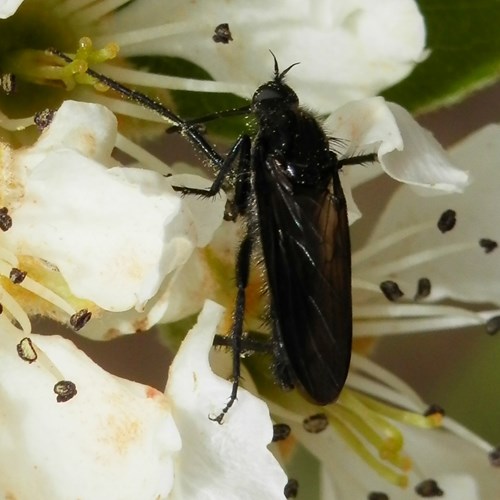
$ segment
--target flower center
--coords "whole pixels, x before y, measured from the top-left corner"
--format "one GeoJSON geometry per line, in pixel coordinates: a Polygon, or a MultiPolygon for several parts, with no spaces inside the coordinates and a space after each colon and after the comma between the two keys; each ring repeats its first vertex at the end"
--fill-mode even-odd
{"type": "Polygon", "coordinates": [[[0,94],[0,108],[11,118],[16,118],[33,114],[41,109],[49,107],[56,108],[61,100],[60,91],[57,87],[45,85],[33,87],[46,79],[46,75],[51,66],[51,58],[44,52],[48,47],[55,46],[68,48],[76,45],[81,27],[77,28],[77,21],[75,17],[64,13],[61,2],[56,0],[25,0],[14,15],[4,20],[0,20],[0,31],[2,35],[0,41],[0,71],[4,74],[15,74],[16,84],[15,98],[2,92],[0,94]]]}

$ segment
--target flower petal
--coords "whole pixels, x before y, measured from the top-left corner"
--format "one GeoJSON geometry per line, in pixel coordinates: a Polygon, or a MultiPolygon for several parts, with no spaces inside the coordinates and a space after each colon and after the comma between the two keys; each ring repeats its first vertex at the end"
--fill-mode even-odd
{"type": "Polygon", "coordinates": [[[229,500],[249,500],[257,498],[282,499],[284,487],[287,481],[286,476],[267,447],[272,438],[272,425],[266,405],[241,387],[238,392],[238,398],[225,417],[222,426],[208,418],[219,414],[231,391],[231,384],[215,375],[209,366],[207,354],[212,344],[214,332],[223,312],[221,307],[207,300],[198,320],[198,324],[187,335],[171,367],[166,392],[174,402],[173,413],[180,430],[183,446],[183,456],[176,469],[176,480],[172,498],[186,500],[217,500],[223,498],[229,500]]]}
{"type": "MultiPolygon", "coordinates": [[[[406,110],[393,103],[386,103],[382,97],[375,97],[346,104],[329,116],[325,123],[326,127],[336,139],[347,142],[348,148],[344,155],[348,157],[365,152],[377,152],[382,169],[394,179],[412,185],[448,192],[462,192],[468,181],[467,173],[455,167],[446,153],[429,132],[421,128],[406,110]]],[[[349,175],[353,187],[381,173],[381,170],[374,165],[366,169],[350,168],[349,175]]],[[[424,194],[432,194],[427,189],[424,194]]]]}
{"type": "Polygon", "coordinates": [[[123,55],[161,54],[186,58],[202,67],[220,82],[239,82],[249,87],[248,98],[257,86],[270,79],[272,72],[272,61],[269,54],[270,49],[274,52],[283,68],[297,61],[301,62],[301,68],[289,74],[289,80],[303,103],[323,112],[332,111],[346,102],[375,94],[405,77],[424,54],[425,34],[424,21],[415,2],[410,0],[384,0],[374,3],[369,0],[334,2],[323,0],[304,2],[300,0],[239,2],[214,1],[198,2],[195,9],[186,9],[183,1],[169,2],[169,9],[145,9],[142,3],[133,3],[116,13],[113,28],[106,23],[104,39],[121,41],[120,34],[127,40],[127,32],[143,28],[144,32],[137,31],[132,43],[121,43],[123,55]],[[215,43],[212,39],[215,27],[222,22],[229,24],[233,40],[227,44],[215,43]],[[165,23],[165,36],[148,38],[147,28],[165,23]]]}
{"type": "Polygon", "coordinates": [[[479,244],[479,239],[488,239],[494,242],[500,242],[500,233],[497,222],[498,216],[498,192],[496,183],[491,181],[498,176],[497,165],[500,154],[500,126],[489,125],[450,149],[450,155],[457,164],[472,170],[472,181],[463,194],[454,194],[443,197],[427,197],[424,202],[405,186],[400,186],[389,202],[366,247],[377,246],[379,241],[391,234],[403,233],[413,226],[422,225],[423,229],[400,239],[373,257],[356,266],[356,274],[373,279],[376,283],[389,278],[398,282],[404,292],[410,286],[412,295],[418,279],[424,276],[431,280],[432,286],[431,300],[449,297],[465,301],[499,303],[498,284],[500,280],[500,251],[494,249],[488,254],[479,244]],[[442,213],[449,209],[456,211],[456,226],[450,231],[442,234],[435,225],[442,213]]]}
{"type": "Polygon", "coordinates": [[[0,467],[0,489],[4,494],[17,498],[118,498],[134,500],[138,498],[167,498],[174,480],[174,460],[180,447],[180,438],[170,412],[170,406],[166,398],[155,389],[116,377],[105,372],[67,340],[57,336],[32,335],[30,339],[38,357],[33,363],[20,359],[15,346],[21,341],[21,336],[11,331],[3,331],[0,337],[0,377],[2,388],[0,395],[2,413],[0,467]],[[57,402],[53,387],[62,380],[74,382],[77,393],[66,402],[57,402]]]}
{"type": "MultiPolygon", "coordinates": [[[[48,130],[34,147],[18,156],[14,168],[24,187],[22,196],[12,201],[13,226],[6,235],[6,245],[17,254],[35,256],[51,263],[59,269],[74,295],[90,300],[108,311],[123,311],[132,308],[140,309],[158,290],[166,275],[185,263],[196,246],[205,245],[222,220],[225,196],[209,201],[179,196],[171,187],[175,180],[147,170],[121,167],[106,168],[112,161],[110,154],[116,134],[116,122],[113,115],[102,106],[65,101],[48,130]]],[[[179,179],[189,185],[208,187],[211,182],[192,176],[179,179]]]]}

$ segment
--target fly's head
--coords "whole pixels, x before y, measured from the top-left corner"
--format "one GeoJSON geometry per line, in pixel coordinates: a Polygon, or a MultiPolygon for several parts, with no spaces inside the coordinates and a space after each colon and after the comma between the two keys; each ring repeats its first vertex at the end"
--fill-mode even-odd
{"type": "Polygon", "coordinates": [[[252,102],[252,110],[255,115],[262,125],[269,124],[278,121],[289,113],[297,110],[299,103],[298,97],[291,87],[284,83],[284,77],[297,63],[293,64],[280,73],[277,60],[273,52],[270,51],[274,61],[274,79],[260,86],[253,95],[252,102]]]}

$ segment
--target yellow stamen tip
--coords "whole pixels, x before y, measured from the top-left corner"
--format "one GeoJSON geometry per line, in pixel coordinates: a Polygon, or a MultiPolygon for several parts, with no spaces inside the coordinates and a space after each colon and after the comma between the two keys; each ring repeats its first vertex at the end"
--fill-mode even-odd
{"type": "Polygon", "coordinates": [[[427,416],[427,420],[428,420],[431,427],[438,427],[442,425],[443,419],[443,415],[440,413],[434,413],[434,414],[427,416]]]}

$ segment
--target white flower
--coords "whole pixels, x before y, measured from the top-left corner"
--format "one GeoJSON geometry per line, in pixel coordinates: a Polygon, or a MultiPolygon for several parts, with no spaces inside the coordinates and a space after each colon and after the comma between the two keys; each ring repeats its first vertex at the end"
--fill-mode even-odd
{"type": "Polygon", "coordinates": [[[171,367],[166,393],[174,401],[173,414],[182,436],[184,455],[177,463],[179,476],[175,483],[173,498],[181,500],[192,498],[199,500],[252,500],[256,498],[282,499],[287,478],[271,453],[266,448],[274,435],[266,404],[244,390],[238,392],[238,398],[220,426],[207,416],[217,416],[230,394],[231,384],[213,374],[209,366],[207,354],[212,345],[214,332],[223,312],[222,308],[213,303],[206,303],[196,326],[187,336],[171,367]]]}
{"type": "MultiPolygon", "coordinates": [[[[101,71],[126,85],[147,87],[163,94],[165,89],[220,93],[227,92],[250,98],[257,87],[272,78],[273,64],[269,49],[276,54],[282,70],[298,61],[301,66],[289,74],[290,83],[298,92],[302,103],[322,113],[329,113],[349,101],[375,95],[406,77],[416,64],[426,57],[424,20],[414,0],[382,0],[375,3],[368,0],[284,0],[272,3],[216,0],[195,3],[188,9],[183,1],[171,1],[167,10],[161,2],[142,1],[54,2],[50,0],[25,0],[26,8],[22,8],[9,19],[8,43],[5,52],[0,49],[0,66],[3,72],[15,75],[17,79],[39,84],[65,84],[68,89],[74,89],[73,70],[58,66],[59,62],[44,50],[51,47],[71,52],[75,51],[78,39],[90,36],[98,48],[110,43],[113,48],[104,50],[92,65],[113,59],[119,44],[121,60],[100,66],[101,71]],[[180,57],[196,64],[207,71],[215,80],[187,78],[151,73],[138,68],[130,68],[132,56],[180,57]],[[216,43],[213,39],[215,28],[222,23],[228,23],[233,39],[229,44],[216,43]],[[44,32],[53,38],[43,38],[46,47],[34,44],[31,32],[40,28],[39,23],[44,23],[44,32]],[[50,9],[51,16],[43,15],[50,9]]],[[[82,92],[77,88],[70,97],[104,103],[114,111],[123,114],[151,119],[147,112],[139,107],[91,92],[82,92]]],[[[43,92],[33,98],[23,98],[19,91],[16,106],[25,110],[24,117],[48,106],[43,92]]],[[[4,16],[14,14],[9,2],[4,8],[4,16]]],[[[139,133],[151,135],[151,129],[144,129],[139,133]]],[[[58,93],[56,99],[64,99],[63,93],[58,93]]]]}
{"type": "Polygon", "coordinates": [[[434,480],[447,497],[468,500],[496,498],[500,492],[497,476],[498,472],[489,462],[488,454],[493,447],[445,416],[441,428],[432,428],[438,425],[440,418],[439,414],[423,417],[426,406],[411,388],[391,374],[359,355],[354,355],[352,369],[348,379],[349,388],[343,392],[336,404],[324,407],[303,404],[298,411],[283,398],[276,402],[271,400],[270,407],[274,420],[290,425],[293,437],[320,461],[321,472],[320,497],[325,500],[341,500],[355,498],[367,498],[370,493],[378,492],[387,494],[389,498],[400,500],[423,498],[414,491],[424,481],[434,480]],[[313,415],[325,417],[324,428],[315,433],[304,418],[313,415]]]}
{"type": "MultiPolygon", "coordinates": [[[[14,150],[3,144],[2,175],[5,180],[1,198],[12,220],[12,227],[2,235],[2,247],[5,251],[6,272],[19,264],[15,256],[31,257],[30,267],[21,269],[36,276],[36,267],[58,271],[66,283],[72,296],[91,303],[105,311],[131,311],[137,322],[137,311],[141,312],[146,302],[156,294],[166,277],[184,265],[196,247],[206,246],[221,221],[224,208],[224,195],[207,204],[193,197],[182,197],[172,189],[172,185],[209,186],[210,182],[192,175],[166,177],[146,169],[121,167],[110,155],[116,141],[116,120],[113,114],[100,105],[66,101],[57,112],[51,124],[44,131],[35,145],[26,149],[14,150]]],[[[62,308],[72,314],[70,305],[62,308]]]]}
{"type": "Polygon", "coordinates": [[[208,419],[209,413],[218,411],[229,393],[231,384],[213,375],[208,366],[208,352],[223,309],[208,302],[200,317],[200,322],[186,338],[171,369],[165,396],[155,389],[110,375],[101,369],[68,341],[56,336],[32,335],[26,339],[12,327],[0,334],[0,364],[2,423],[0,430],[0,493],[22,499],[36,498],[127,499],[237,500],[258,498],[281,499],[287,478],[267,448],[272,435],[272,426],[266,405],[243,390],[223,426],[208,419]],[[58,402],[54,387],[59,387],[59,395],[65,394],[58,402]],[[24,348],[21,358],[17,346],[24,348]]]}
{"type": "MultiPolygon", "coordinates": [[[[187,9],[183,0],[170,2],[168,9],[148,9],[143,2],[134,2],[116,13],[110,21],[102,24],[102,37],[95,40],[100,43],[114,41],[122,47],[122,54],[128,56],[151,54],[175,56],[190,60],[205,69],[220,85],[220,91],[233,91],[249,98],[257,86],[270,79],[273,68],[269,49],[274,52],[283,68],[299,60],[301,66],[290,73],[289,80],[305,104],[323,112],[331,111],[348,101],[374,95],[405,77],[424,56],[425,32],[424,22],[415,2],[408,0],[361,1],[303,0],[288,0],[277,2],[212,0],[208,2],[197,2],[187,9]],[[227,44],[215,43],[212,39],[216,26],[223,22],[228,24],[233,40],[227,44]],[[240,88],[234,88],[234,83],[240,83],[240,88]]],[[[207,81],[206,90],[211,90],[211,83],[207,81]]],[[[152,75],[147,81],[154,81],[152,75]]]]}
{"type": "MultiPolygon", "coordinates": [[[[450,154],[455,163],[471,170],[471,183],[462,194],[450,194],[444,197],[418,197],[406,186],[400,186],[387,204],[364,247],[353,254],[353,277],[355,309],[355,332],[359,335],[382,335],[409,332],[456,328],[473,325],[485,325],[500,314],[500,306],[498,252],[494,244],[500,241],[500,233],[497,226],[497,194],[494,180],[497,175],[495,166],[500,154],[499,142],[500,132],[498,125],[489,125],[450,149],[450,154]],[[387,301],[379,292],[379,284],[385,280],[393,280],[406,296],[396,303],[387,301]],[[443,234],[437,227],[437,221],[445,210],[456,211],[456,227],[443,234]],[[429,279],[431,286],[430,293],[425,299],[413,301],[420,278],[429,279]],[[461,300],[461,304],[439,303],[444,299],[461,300]],[[487,303],[496,305],[489,308],[472,306],[487,303]],[[487,242],[492,245],[489,252],[487,242]]],[[[493,333],[497,330],[493,323],[489,327],[493,333]]]]}

